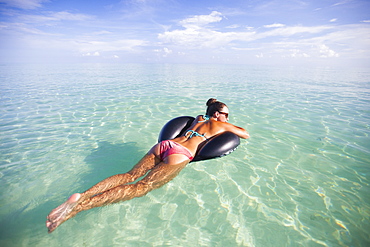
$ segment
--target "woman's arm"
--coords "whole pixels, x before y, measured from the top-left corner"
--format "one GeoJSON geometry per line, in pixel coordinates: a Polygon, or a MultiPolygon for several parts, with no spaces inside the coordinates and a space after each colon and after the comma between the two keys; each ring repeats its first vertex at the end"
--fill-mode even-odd
{"type": "Polygon", "coordinates": [[[234,125],[229,123],[225,123],[225,131],[229,131],[235,134],[241,138],[246,139],[250,137],[248,133],[245,129],[234,125]]]}

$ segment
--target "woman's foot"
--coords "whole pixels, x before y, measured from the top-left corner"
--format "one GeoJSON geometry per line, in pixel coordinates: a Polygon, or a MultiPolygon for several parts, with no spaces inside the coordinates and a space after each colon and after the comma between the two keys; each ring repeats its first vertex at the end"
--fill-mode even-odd
{"type": "Polygon", "coordinates": [[[50,213],[47,217],[46,225],[49,233],[53,232],[57,227],[65,221],[71,217],[68,217],[73,210],[77,204],[81,196],[81,194],[77,193],[75,193],[68,198],[68,200],[50,212],[50,213]]]}

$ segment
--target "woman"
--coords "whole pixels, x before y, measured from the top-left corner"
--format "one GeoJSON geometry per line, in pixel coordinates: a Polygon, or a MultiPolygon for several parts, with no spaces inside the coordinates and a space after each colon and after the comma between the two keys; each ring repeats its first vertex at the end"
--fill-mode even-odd
{"type": "Polygon", "coordinates": [[[218,134],[229,131],[244,139],[249,138],[249,135],[245,129],[227,123],[229,111],[227,105],[212,98],[207,101],[207,107],[206,116],[198,115],[190,127],[183,136],[156,144],[129,172],[112,176],[98,183],[83,193],[76,193],[70,196],[68,200],[58,207],[51,211],[47,218],[46,225],[50,234],[53,231],[63,222],[75,216],[79,212],[93,208],[128,200],[137,197],[143,196],[152,190],[160,187],[174,178],[194,157],[199,146],[200,146],[210,138],[218,134]],[[145,175],[148,174],[141,180],[132,184],[128,184],[145,175]]]}

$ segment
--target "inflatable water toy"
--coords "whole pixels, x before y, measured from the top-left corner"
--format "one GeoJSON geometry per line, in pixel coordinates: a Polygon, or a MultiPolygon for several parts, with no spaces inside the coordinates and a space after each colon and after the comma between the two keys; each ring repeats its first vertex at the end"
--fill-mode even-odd
{"type": "MultiPolygon", "coordinates": [[[[207,140],[207,142],[199,148],[194,158],[191,162],[205,160],[222,157],[227,155],[234,151],[238,147],[240,143],[240,138],[233,133],[229,132],[225,132],[215,136],[207,140]]],[[[173,119],[166,123],[162,128],[159,135],[158,142],[165,140],[170,140],[183,135],[186,130],[190,127],[195,118],[190,116],[182,116],[173,119]]]]}

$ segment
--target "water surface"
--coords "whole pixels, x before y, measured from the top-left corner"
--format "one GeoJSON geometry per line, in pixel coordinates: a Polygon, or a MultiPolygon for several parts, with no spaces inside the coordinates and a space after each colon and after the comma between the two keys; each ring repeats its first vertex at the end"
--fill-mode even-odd
{"type": "Polygon", "coordinates": [[[369,230],[370,202],[369,178],[370,150],[369,131],[370,113],[370,71],[365,69],[276,67],[221,65],[75,64],[71,65],[0,65],[0,184],[1,188],[0,219],[0,246],[71,246],[366,246],[370,244],[369,230]],[[235,152],[224,158],[193,163],[187,166],[173,181],[141,198],[87,211],[64,223],[53,234],[48,234],[44,224],[47,213],[75,192],[81,192],[108,176],[128,171],[156,141],[161,127],[169,120],[178,116],[204,114],[205,103],[209,97],[215,97],[229,105],[231,122],[250,131],[251,138],[243,142],[235,152]]]}

